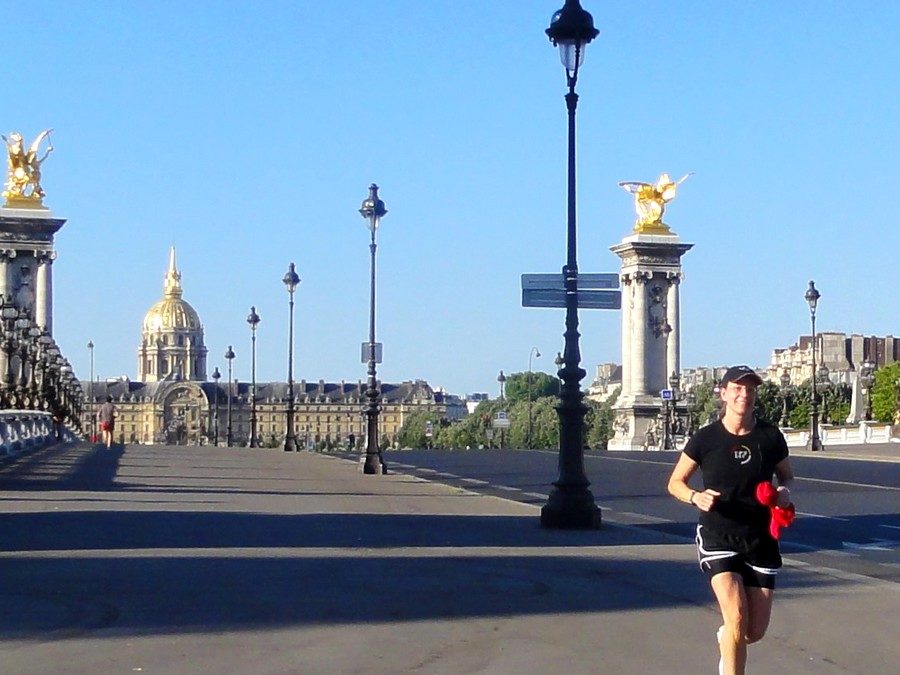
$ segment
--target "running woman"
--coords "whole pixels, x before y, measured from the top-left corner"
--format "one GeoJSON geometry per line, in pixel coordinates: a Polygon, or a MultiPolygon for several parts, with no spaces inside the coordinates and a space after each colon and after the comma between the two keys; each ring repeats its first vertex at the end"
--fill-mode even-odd
{"type": "Polygon", "coordinates": [[[778,542],[769,532],[769,509],[756,500],[756,488],[759,483],[777,478],[777,506],[786,507],[791,503],[789,486],[794,481],[785,440],[778,427],[754,416],[757,388],[763,380],[748,365],[728,368],[718,389],[725,410],[719,420],[699,430],[690,438],[676,464],[668,483],[668,492],[677,499],[695,506],[700,512],[696,539],[701,570],[708,576],[721,611],[723,624],[717,632],[720,654],[719,675],[744,675],[747,659],[747,645],[761,640],[767,629],[771,614],[776,574],[782,563],[778,542]],[[690,487],[689,481],[699,467],[704,488],[699,491],[690,487]]]}

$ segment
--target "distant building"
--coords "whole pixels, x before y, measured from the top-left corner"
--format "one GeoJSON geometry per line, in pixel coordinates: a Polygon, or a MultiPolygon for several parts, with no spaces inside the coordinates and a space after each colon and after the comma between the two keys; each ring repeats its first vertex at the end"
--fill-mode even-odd
{"type": "Polygon", "coordinates": [[[465,404],[468,414],[473,414],[478,405],[483,401],[489,400],[489,395],[486,393],[471,393],[466,396],[465,404]]]}
{"type": "Polygon", "coordinates": [[[621,364],[611,363],[605,363],[597,365],[595,378],[588,387],[586,398],[599,402],[603,402],[608,400],[616,390],[621,390],[623,370],[621,364]]]}
{"type": "MultiPolygon", "coordinates": [[[[138,359],[138,382],[124,378],[83,384],[87,402],[82,411],[83,430],[92,430],[91,416],[109,395],[119,411],[114,435],[119,442],[197,445],[226,440],[230,407],[233,445],[246,445],[249,441],[252,398],[251,384],[224,377],[218,382],[207,382],[206,350],[202,324],[196,311],[182,298],[181,275],[177,269],[173,248],[164,282],[164,298],[152,306],[143,320],[138,359]]],[[[352,436],[357,445],[365,440],[366,421],[363,412],[367,384],[359,379],[355,382],[308,382],[303,379],[294,383],[294,433],[300,447],[345,444],[352,436]]],[[[395,384],[378,382],[381,393],[379,428],[382,444],[392,442],[410,413],[424,410],[452,420],[465,414],[465,405],[457,398],[433,389],[422,379],[395,384]]],[[[280,445],[286,435],[287,382],[257,383],[255,394],[258,444],[268,446],[280,445]]]]}
{"type": "MultiPolygon", "coordinates": [[[[855,381],[856,375],[864,361],[871,361],[877,368],[900,360],[900,339],[889,335],[885,337],[867,336],[834,332],[816,333],[816,366],[823,364],[828,368],[830,381],[837,383],[851,383],[855,381]]],[[[813,345],[812,336],[802,335],[794,345],[773,350],[765,379],[779,384],[782,373],[788,372],[792,385],[800,385],[812,377],[813,345]]]]}

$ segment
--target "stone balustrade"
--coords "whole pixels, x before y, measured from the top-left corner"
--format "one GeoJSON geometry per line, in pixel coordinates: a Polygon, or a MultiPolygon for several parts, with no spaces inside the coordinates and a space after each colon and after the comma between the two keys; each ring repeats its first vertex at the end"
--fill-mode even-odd
{"type": "Polygon", "coordinates": [[[77,436],[67,426],[61,426],[58,434],[51,414],[43,411],[21,410],[0,410],[0,458],[10,457],[25,451],[42,447],[60,442],[65,442],[76,440],[77,436]]]}
{"type": "MultiPolygon", "coordinates": [[[[843,425],[839,426],[821,425],[819,429],[819,436],[824,446],[872,444],[881,444],[893,442],[900,442],[900,438],[895,435],[893,427],[888,424],[862,421],[857,425],[843,425]]],[[[789,447],[801,447],[807,445],[810,433],[808,429],[782,429],[789,447]]]]}

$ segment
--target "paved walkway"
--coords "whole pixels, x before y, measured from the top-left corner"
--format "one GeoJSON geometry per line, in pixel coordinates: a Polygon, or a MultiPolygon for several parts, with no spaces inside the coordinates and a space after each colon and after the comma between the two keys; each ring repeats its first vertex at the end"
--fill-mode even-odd
{"type": "MultiPolygon", "coordinates": [[[[111,449],[71,446],[42,451],[0,468],[0,666],[3,675],[62,673],[366,673],[490,674],[571,673],[715,673],[717,615],[708,589],[696,568],[692,546],[652,530],[606,522],[600,531],[548,531],[538,528],[538,507],[475,494],[398,474],[365,477],[354,462],[321,455],[264,450],[130,446],[111,449]]],[[[750,648],[754,674],[883,673],[900,662],[894,619],[900,614],[900,588],[893,584],[787,562],[770,633],[762,646],[750,648]]]]}

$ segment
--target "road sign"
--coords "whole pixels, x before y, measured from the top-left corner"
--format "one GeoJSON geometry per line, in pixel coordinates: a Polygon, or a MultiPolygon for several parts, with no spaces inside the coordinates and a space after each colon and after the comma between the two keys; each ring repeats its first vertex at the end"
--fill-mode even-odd
{"type": "Polygon", "coordinates": [[[492,421],[492,426],[495,428],[509,428],[510,424],[506,411],[498,411],[492,421]]]}
{"type": "Polygon", "coordinates": [[[376,364],[380,364],[382,361],[382,343],[374,342],[376,343],[363,342],[361,346],[361,359],[362,363],[367,363],[370,359],[370,347],[374,348],[374,360],[376,364]]]}
{"type": "MultiPolygon", "coordinates": [[[[565,277],[561,274],[521,274],[522,289],[551,289],[565,290],[565,277]]],[[[577,286],[579,290],[598,289],[619,289],[619,275],[614,273],[601,273],[599,274],[579,274],[577,278],[577,286]]]]}
{"type": "Polygon", "coordinates": [[[660,395],[662,400],[673,400],[673,390],[669,389],[664,389],[660,391],[660,395]]]}
{"type": "MultiPolygon", "coordinates": [[[[617,290],[588,290],[578,289],[577,294],[577,307],[584,309],[609,309],[616,310],[621,308],[621,292],[617,290]]],[[[566,293],[564,289],[534,289],[522,288],[522,307],[566,308],[566,293]]]]}

